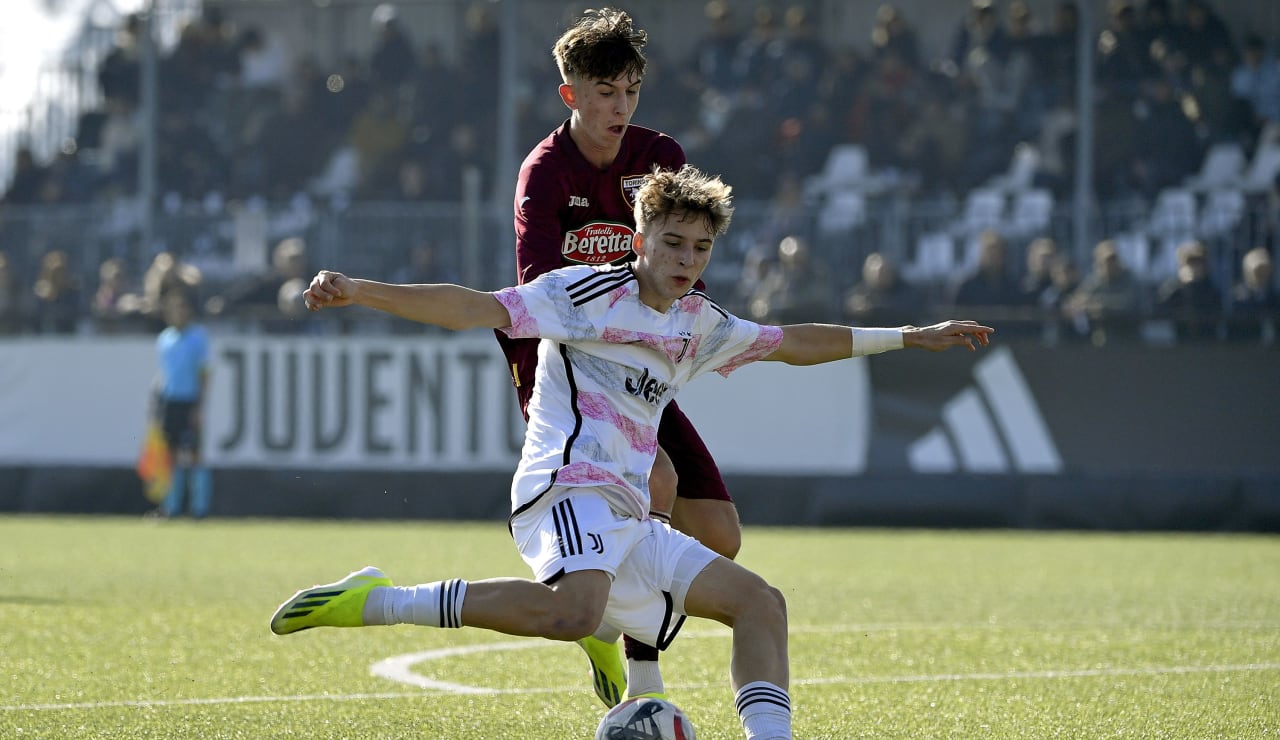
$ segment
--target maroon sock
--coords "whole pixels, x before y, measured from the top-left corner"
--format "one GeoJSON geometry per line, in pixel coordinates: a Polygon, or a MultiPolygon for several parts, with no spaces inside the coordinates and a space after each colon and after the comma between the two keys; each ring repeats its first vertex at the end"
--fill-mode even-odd
{"type": "Polygon", "coordinates": [[[630,660],[638,660],[659,661],[659,650],[655,647],[643,643],[634,639],[628,635],[623,635],[624,649],[626,658],[630,660]]]}

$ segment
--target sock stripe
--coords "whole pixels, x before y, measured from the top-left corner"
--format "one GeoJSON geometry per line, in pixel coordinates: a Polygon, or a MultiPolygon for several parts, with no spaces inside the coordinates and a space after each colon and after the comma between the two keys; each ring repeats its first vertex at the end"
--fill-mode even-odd
{"type": "Polygon", "coordinates": [[[735,703],[738,714],[742,714],[745,708],[753,704],[763,702],[776,705],[790,711],[790,702],[788,692],[767,684],[761,685],[751,685],[743,687],[736,699],[735,703]]]}
{"type": "Polygon", "coordinates": [[[462,579],[450,579],[441,583],[439,607],[440,615],[440,628],[461,628],[460,608],[462,583],[462,579]]]}

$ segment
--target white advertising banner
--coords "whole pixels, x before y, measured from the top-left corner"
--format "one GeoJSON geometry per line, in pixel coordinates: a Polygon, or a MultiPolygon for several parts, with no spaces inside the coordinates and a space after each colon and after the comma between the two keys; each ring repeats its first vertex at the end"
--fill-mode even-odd
{"type": "MultiPolygon", "coordinates": [[[[413,337],[299,337],[214,335],[212,344],[211,389],[206,405],[205,456],[212,466],[350,469],[484,471],[513,469],[524,430],[503,356],[488,331],[413,337]]],[[[0,465],[74,465],[133,466],[141,443],[148,392],[156,367],[154,340],[146,337],[119,338],[13,339],[0,341],[0,457],[0,465]]],[[[865,470],[870,421],[870,385],[864,359],[800,369],[767,362],[743,367],[727,379],[714,374],[693,382],[678,398],[725,472],[788,474],[856,473],[865,470]]]]}

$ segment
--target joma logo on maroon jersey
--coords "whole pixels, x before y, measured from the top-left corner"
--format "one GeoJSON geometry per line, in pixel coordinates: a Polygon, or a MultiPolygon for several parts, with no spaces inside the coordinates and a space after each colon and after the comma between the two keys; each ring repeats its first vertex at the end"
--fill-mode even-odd
{"type": "Polygon", "coordinates": [[[630,227],[617,223],[595,222],[565,233],[562,245],[562,256],[569,262],[588,264],[608,264],[622,259],[631,253],[634,233],[630,227]]]}

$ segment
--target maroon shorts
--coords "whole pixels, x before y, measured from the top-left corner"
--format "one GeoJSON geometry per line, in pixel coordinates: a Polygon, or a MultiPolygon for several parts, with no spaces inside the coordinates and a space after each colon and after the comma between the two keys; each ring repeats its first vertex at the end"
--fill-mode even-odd
{"type": "Polygon", "coordinates": [[[725,501],[732,501],[719,470],[711,454],[690,421],[673,400],[663,412],[658,428],[658,443],[671,459],[678,478],[677,487],[677,497],[689,499],[711,499],[725,501]]]}

